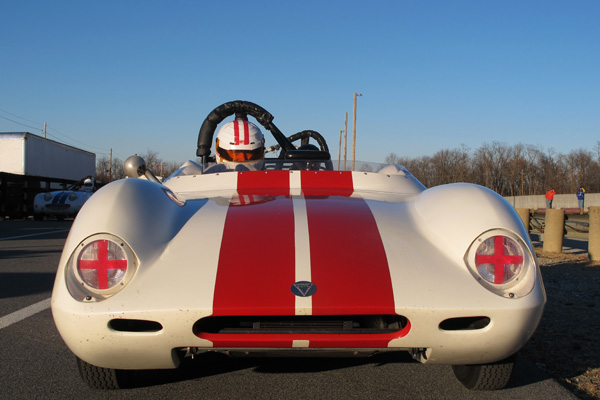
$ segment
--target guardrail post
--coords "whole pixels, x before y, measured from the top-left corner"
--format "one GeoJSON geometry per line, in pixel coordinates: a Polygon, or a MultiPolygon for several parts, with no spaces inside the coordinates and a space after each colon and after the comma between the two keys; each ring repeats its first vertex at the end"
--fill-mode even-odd
{"type": "Polygon", "coordinates": [[[560,209],[546,209],[543,249],[544,251],[558,253],[562,252],[564,225],[564,210],[560,209]]]}
{"type": "Polygon", "coordinates": [[[530,209],[528,208],[516,208],[516,210],[520,217],[524,225],[527,232],[529,233],[530,231],[530,209]]]}
{"type": "Polygon", "coordinates": [[[589,206],[589,232],[588,253],[590,260],[596,261],[600,259],[600,207],[596,206],[589,206]]]}

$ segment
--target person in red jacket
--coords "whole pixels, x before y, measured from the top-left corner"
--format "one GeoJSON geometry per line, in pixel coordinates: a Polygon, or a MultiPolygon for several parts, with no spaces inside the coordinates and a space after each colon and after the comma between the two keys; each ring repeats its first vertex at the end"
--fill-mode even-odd
{"type": "Polygon", "coordinates": [[[550,190],[546,192],[545,196],[547,208],[552,208],[552,204],[554,196],[557,193],[551,188],[550,190]]]}

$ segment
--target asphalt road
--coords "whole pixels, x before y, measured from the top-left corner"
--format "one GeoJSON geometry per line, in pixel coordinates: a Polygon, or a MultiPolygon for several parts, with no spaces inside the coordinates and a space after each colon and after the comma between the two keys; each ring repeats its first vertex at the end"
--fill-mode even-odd
{"type": "Polygon", "coordinates": [[[284,398],[307,399],[404,399],[540,399],[547,400],[577,398],[523,357],[518,358],[515,376],[506,389],[494,392],[474,392],[466,390],[455,378],[449,366],[421,365],[402,354],[364,359],[229,359],[217,357],[205,357],[194,360],[178,370],[140,372],[135,375],[134,388],[119,391],[105,392],[88,389],[80,380],[74,358],[61,339],[53,323],[49,302],[56,269],[71,221],[0,221],[0,399],[30,399],[34,398],[55,399],[75,398],[98,399],[118,399],[143,398],[148,400],[169,398],[186,399],[277,399],[284,398]]]}

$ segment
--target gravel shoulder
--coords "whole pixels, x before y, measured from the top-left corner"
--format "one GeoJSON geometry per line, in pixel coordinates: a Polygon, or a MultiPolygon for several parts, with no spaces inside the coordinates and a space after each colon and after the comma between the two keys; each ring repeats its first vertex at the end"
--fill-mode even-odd
{"type": "Polygon", "coordinates": [[[536,248],[536,253],[541,270],[548,299],[544,314],[537,330],[531,339],[522,350],[522,354],[565,386],[582,399],[600,399],[600,343],[597,339],[600,334],[600,264],[588,262],[588,254],[544,253],[541,248],[536,248]]]}

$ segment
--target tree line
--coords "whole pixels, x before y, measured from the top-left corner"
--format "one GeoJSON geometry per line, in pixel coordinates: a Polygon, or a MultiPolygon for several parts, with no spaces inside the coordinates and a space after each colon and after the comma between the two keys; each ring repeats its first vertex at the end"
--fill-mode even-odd
{"type": "MultiPolygon", "coordinates": [[[[593,151],[583,149],[573,150],[566,154],[557,153],[552,149],[545,150],[538,146],[518,144],[512,146],[499,142],[485,143],[472,152],[464,145],[459,148],[448,150],[441,150],[430,156],[423,156],[415,158],[401,157],[394,153],[389,154],[385,157],[384,164],[402,164],[427,187],[456,182],[467,182],[474,183],[490,188],[503,196],[524,195],[540,195],[552,188],[558,193],[574,193],[582,185],[588,193],[600,193],[600,140],[594,147],[593,151]]],[[[96,161],[96,178],[98,182],[105,183],[124,178],[123,165],[124,160],[113,158],[112,165],[108,157],[104,156],[96,161]]],[[[179,168],[180,163],[162,160],[155,151],[148,150],[146,154],[141,154],[147,165],[156,176],[167,177],[179,168]]]]}
{"type": "Polygon", "coordinates": [[[600,142],[597,142],[593,152],[585,149],[573,150],[567,154],[556,153],[553,149],[545,150],[537,146],[520,144],[511,146],[500,142],[484,143],[484,144],[472,152],[465,146],[450,150],[440,150],[432,156],[424,156],[416,158],[399,157],[396,153],[390,153],[385,159],[385,164],[402,164],[427,187],[456,182],[470,182],[490,188],[503,196],[524,195],[540,195],[552,188],[558,193],[574,193],[582,185],[587,192],[600,193],[600,142]]]}
{"type": "MultiPolygon", "coordinates": [[[[113,158],[111,163],[110,157],[103,156],[96,161],[96,179],[98,183],[105,184],[120,179],[126,178],[123,168],[124,161],[117,157],[113,158]]],[[[167,177],[178,169],[181,163],[169,161],[165,161],[159,157],[157,152],[149,150],[145,153],[140,155],[145,161],[148,168],[158,177],[167,177]]]]}

